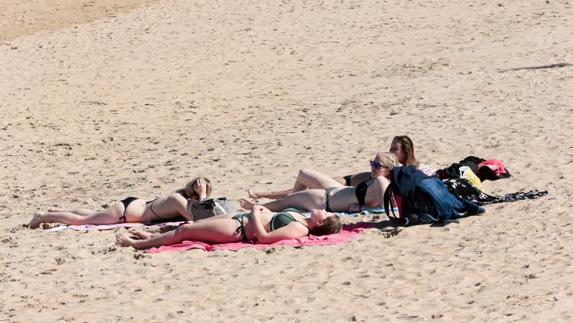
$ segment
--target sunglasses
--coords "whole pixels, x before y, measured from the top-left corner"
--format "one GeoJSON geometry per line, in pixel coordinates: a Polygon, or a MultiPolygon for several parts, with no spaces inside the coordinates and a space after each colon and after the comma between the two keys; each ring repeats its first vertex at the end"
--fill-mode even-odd
{"type": "Polygon", "coordinates": [[[380,163],[376,161],[370,161],[370,166],[375,169],[378,170],[382,168],[389,168],[380,163]]]}

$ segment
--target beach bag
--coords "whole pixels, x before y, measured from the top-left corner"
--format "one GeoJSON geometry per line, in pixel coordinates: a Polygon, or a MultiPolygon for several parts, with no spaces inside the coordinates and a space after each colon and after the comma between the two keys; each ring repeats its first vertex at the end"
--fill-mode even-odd
{"type": "Polygon", "coordinates": [[[198,221],[204,219],[220,215],[226,214],[228,211],[226,207],[227,203],[227,199],[225,197],[219,198],[206,199],[202,201],[198,201],[190,199],[188,201],[187,212],[192,216],[194,221],[198,221]]]}
{"type": "Polygon", "coordinates": [[[457,178],[461,177],[460,167],[467,166],[479,178],[481,182],[488,180],[495,180],[512,177],[509,171],[501,161],[494,159],[486,160],[482,158],[474,156],[469,156],[456,163],[454,163],[448,167],[438,170],[434,175],[440,179],[457,178]]]}
{"type": "Polygon", "coordinates": [[[427,176],[412,166],[395,167],[391,171],[391,183],[386,189],[384,196],[384,207],[387,215],[391,220],[394,226],[408,226],[420,224],[427,224],[452,220],[459,218],[465,213],[467,215],[483,213],[484,209],[470,201],[458,198],[450,193],[442,181],[436,178],[427,176]],[[396,215],[394,210],[390,205],[390,201],[397,196],[400,201],[398,208],[399,217],[396,215]]]}

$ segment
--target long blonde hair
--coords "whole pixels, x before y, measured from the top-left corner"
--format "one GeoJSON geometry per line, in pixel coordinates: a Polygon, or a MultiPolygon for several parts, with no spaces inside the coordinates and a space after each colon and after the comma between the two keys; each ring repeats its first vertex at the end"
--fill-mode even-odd
{"type": "Polygon", "coordinates": [[[401,165],[398,160],[397,156],[393,153],[381,152],[376,155],[376,156],[380,161],[380,162],[383,166],[388,168],[391,169],[393,168],[401,165]]]}

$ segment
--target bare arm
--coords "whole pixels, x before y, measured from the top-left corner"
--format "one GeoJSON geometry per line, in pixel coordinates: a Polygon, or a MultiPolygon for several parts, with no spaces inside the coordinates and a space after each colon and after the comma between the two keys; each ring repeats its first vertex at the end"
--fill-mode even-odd
{"type": "Polygon", "coordinates": [[[355,187],[362,182],[370,180],[372,177],[371,173],[369,172],[361,172],[363,173],[359,173],[352,175],[351,180],[351,186],[353,186],[355,187]]]}
{"type": "MultiPolygon", "coordinates": [[[[364,172],[360,173],[357,173],[350,175],[350,186],[354,186],[355,187],[362,182],[365,181],[369,180],[371,177],[371,173],[369,172],[364,172]]],[[[340,176],[338,177],[333,177],[333,179],[343,185],[347,185],[345,178],[345,177],[340,176]]]]}
{"type": "Polygon", "coordinates": [[[387,178],[383,177],[377,177],[374,182],[373,185],[375,185],[376,194],[377,198],[377,203],[380,207],[384,207],[384,198],[385,192],[390,183],[390,182],[387,178]]]}
{"type": "Polygon", "coordinates": [[[187,220],[189,221],[193,221],[193,216],[187,211],[188,200],[179,194],[175,194],[171,196],[174,200],[174,202],[177,212],[187,220]]]}
{"type": "Polygon", "coordinates": [[[259,243],[268,244],[283,240],[300,238],[308,234],[308,229],[301,224],[296,222],[293,222],[279,229],[269,232],[267,232],[262,222],[263,213],[270,213],[271,211],[264,207],[256,204],[252,209],[252,221],[257,239],[259,243]]]}

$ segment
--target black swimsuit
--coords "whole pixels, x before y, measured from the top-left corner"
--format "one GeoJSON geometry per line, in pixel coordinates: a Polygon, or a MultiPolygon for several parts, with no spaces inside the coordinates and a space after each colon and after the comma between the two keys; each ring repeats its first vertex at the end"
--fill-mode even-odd
{"type": "Polygon", "coordinates": [[[124,207],[123,215],[119,218],[120,222],[125,223],[126,223],[126,212],[128,207],[131,203],[140,198],[134,197],[128,197],[120,201],[123,205],[124,207]]]}
{"type": "MultiPolygon", "coordinates": [[[[126,212],[129,205],[134,201],[139,199],[140,198],[130,196],[120,201],[123,204],[124,208],[123,214],[119,219],[120,223],[125,223],[127,222],[126,217],[126,212]]],[[[159,216],[155,211],[153,208],[153,202],[157,200],[157,198],[151,201],[146,201],[146,205],[150,205],[150,208],[153,214],[157,217],[161,219],[165,219],[165,217],[159,216]]]]}
{"type": "Polygon", "coordinates": [[[361,207],[364,206],[365,202],[366,195],[368,188],[368,181],[364,181],[357,185],[355,191],[356,197],[359,203],[360,208],[361,207]]]}

